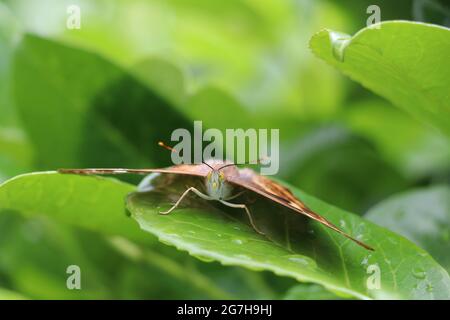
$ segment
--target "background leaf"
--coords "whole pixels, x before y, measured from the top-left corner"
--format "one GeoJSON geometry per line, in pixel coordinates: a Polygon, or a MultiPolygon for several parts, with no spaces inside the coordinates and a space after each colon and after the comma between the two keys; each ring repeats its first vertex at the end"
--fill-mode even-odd
{"type": "Polygon", "coordinates": [[[55,167],[92,166],[113,166],[120,162],[123,166],[136,167],[168,163],[166,155],[160,152],[156,143],[162,138],[170,136],[172,130],[179,127],[192,128],[191,124],[165,100],[137,80],[130,74],[97,55],[78,49],[72,48],[28,34],[23,40],[15,55],[14,64],[14,93],[18,109],[29,137],[36,149],[37,165],[40,168],[54,169],[55,167]],[[163,119],[160,112],[164,112],[163,119]]]}
{"type": "Polygon", "coordinates": [[[450,257],[447,252],[450,252],[450,188],[447,186],[436,186],[433,187],[409,191],[386,199],[369,210],[365,216],[367,219],[396,232],[404,236],[426,250],[444,267],[449,271],[450,269],[450,257]]]}
{"type": "Polygon", "coordinates": [[[282,151],[283,157],[280,166],[280,177],[292,184],[304,188],[307,192],[315,195],[339,207],[361,214],[380,199],[405,188],[409,182],[403,175],[386,161],[378,156],[376,148],[373,144],[340,125],[336,124],[329,124],[311,130],[296,141],[291,142],[282,151]]]}
{"type": "Polygon", "coordinates": [[[24,296],[18,293],[8,290],[0,288],[0,299],[3,300],[21,300],[26,299],[24,296]]]}
{"type": "Polygon", "coordinates": [[[431,175],[437,178],[440,174],[449,170],[450,166],[450,146],[449,139],[433,128],[425,125],[384,101],[380,99],[368,99],[355,103],[343,113],[343,117],[345,122],[355,135],[359,135],[374,144],[374,152],[378,151],[384,159],[399,171],[405,178],[420,179],[431,175]]]}
{"type": "Polygon", "coordinates": [[[450,30],[441,26],[405,21],[388,21],[380,24],[380,29],[367,27],[361,30],[353,37],[328,30],[324,30],[314,35],[310,42],[311,48],[315,54],[353,79],[378,94],[388,99],[395,105],[402,108],[416,117],[428,122],[437,127],[447,134],[450,134],[450,107],[449,103],[450,81],[450,67],[447,62],[447,54],[450,50],[450,30]]]}

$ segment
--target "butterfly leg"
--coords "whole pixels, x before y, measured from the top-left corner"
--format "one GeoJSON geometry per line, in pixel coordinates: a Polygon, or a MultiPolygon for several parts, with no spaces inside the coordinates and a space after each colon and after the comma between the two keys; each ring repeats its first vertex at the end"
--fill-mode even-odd
{"type": "Polygon", "coordinates": [[[195,188],[193,187],[189,187],[180,197],[177,201],[168,211],[158,212],[163,215],[168,214],[178,207],[178,206],[186,195],[191,191],[198,195],[200,197],[206,200],[214,200],[214,199],[204,194],[195,188]]]}
{"type": "Polygon", "coordinates": [[[226,201],[234,199],[238,197],[244,193],[246,192],[246,190],[242,190],[244,191],[239,192],[236,194],[229,197],[223,200],[228,200],[226,201]]]}
{"type": "Polygon", "coordinates": [[[253,219],[249,210],[245,204],[236,204],[228,202],[223,200],[219,200],[221,203],[229,207],[235,208],[239,208],[244,209],[249,219],[250,223],[255,230],[256,231],[261,234],[264,235],[264,233],[258,229],[254,223],[253,219]]]}

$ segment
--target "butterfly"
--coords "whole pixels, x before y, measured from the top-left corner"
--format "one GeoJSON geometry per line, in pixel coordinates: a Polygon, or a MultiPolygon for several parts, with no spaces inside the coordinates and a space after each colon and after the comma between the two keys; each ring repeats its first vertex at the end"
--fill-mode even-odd
{"type": "MultiPolygon", "coordinates": [[[[254,170],[247,168],[239,169],[233,162],[210,159],[198,164],[180,164],[165,168],[155,169],[135,169],[113,168],[71,169],[59,169],[58,172],[66,174],[94,175],[111,174],[148,174],[153,173],[170,174],[200,177],[204,179],[206,193],[202,192],[197,188],[192,186],[188,187],[169,210],[159,213],[164,214],[169,214],[179,206],[182,201],[189,193],[193,193],[203,199],[210,201],[217,201],[228,207],[241,209],[245,211],[251,225],[258,233],[262,233],[255,224],[250,211],[245,203],[236,203],[229,201],[239,197],[244,191],[250,191],[281,205],[295,212],[306,216],[320,223],[353,241],[368,250],[375,251],[372,247],[354,238],[320,215],[314,212],[310,209],[287,188],[276,182],[264,176],[257,174],[254,170]],[[235,189],[243,189],[239,193],[234,193],[235,189]]],[[[174,152],[177,152],[172,148],[167,146],[160,142],[159,145],[174,152]]]]}

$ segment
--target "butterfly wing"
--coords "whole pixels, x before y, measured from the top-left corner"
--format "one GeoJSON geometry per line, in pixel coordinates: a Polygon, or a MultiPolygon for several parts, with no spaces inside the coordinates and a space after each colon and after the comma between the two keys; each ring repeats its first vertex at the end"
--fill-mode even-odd
{"type": "Polygon", "coordinates": [[[359,245],[369,250],[374,250],[373,248],[354,238],[340,229],[329,221],[323,217],[309,209],[306,205],[293,195],[291,191],[283,186],[264,176],[259,175],[254,171],[250,169],[240,169],[238,175],[227,177],[228,181],[233,184],[250,190],[259,194],[288,208],[305,215],[319,222],[355,242],[359,245]]]}
{"type": "Polygon", "coordinates": [[[136,169],[114,168],[103,168],[81,169],[58,169],[58,173],[73,174],[89,175],[118,174],[139,174],[162,173],[167,173],[193,176],[206,177],[210,169],[210,168],[203,164],[195,164],[190,165],[186,164],[180,164],[182,165],[177,165],[166,168],[154,169],[136,169]]]}

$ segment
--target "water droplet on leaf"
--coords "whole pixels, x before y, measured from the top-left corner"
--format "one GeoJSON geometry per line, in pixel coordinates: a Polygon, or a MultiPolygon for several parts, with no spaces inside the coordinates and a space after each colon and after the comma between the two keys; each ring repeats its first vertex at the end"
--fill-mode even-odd
{"type": "Polygon", "coordinates": [[[365,265],[369,263],[368,262],[370,256],[368,256],[364,257],[365,258],[361,261],[361,265],[365,265]]]}
{"type": "Polygon", "coordinates": [[[351,36],[346,34],[341,33],[332,31],[330,31],[329,34],[330,41],[332,46],[332,52],[334,57],[339,61],[343,62],[344,60],[344,55],[346,47],[350,44],[351,40],[351,36]]]}
{"type": "Polygon", "coordinates": [[[235,244],[241,245],[245,243],[246,241],[247,240],[237,239],[232,239],[232,242],[235,244]]]}
{"type": "Polygon", "coordinates": [[[418,279],[425,279],[426,277],[426,272],[421,268],[414,268],[412,272],[413,276],[418,279]]]}
{"type": "Polygon", "coordinates": [[[303,266],[314,267],[316,267],[316,265],[315,261],[307,257],[300,255],[292,255],[288,256],[288,258],[289,261],[294,262],[303,266]]]}

